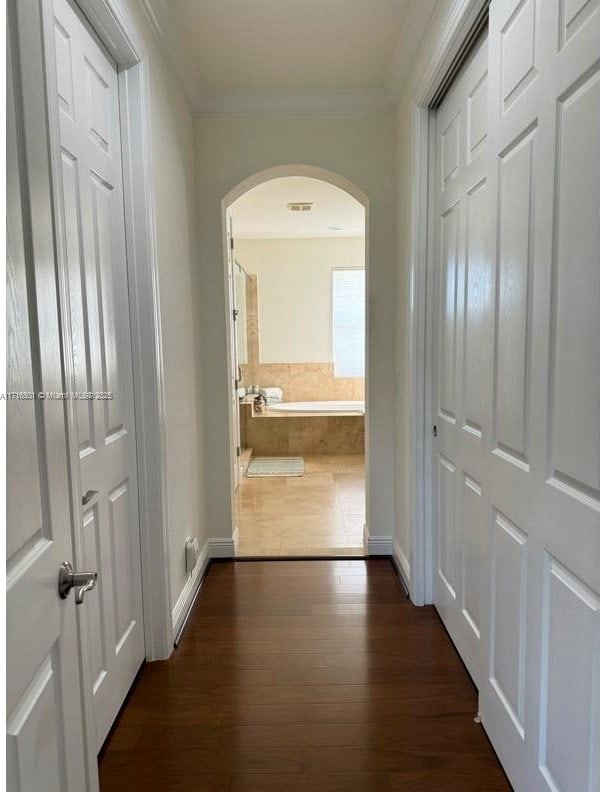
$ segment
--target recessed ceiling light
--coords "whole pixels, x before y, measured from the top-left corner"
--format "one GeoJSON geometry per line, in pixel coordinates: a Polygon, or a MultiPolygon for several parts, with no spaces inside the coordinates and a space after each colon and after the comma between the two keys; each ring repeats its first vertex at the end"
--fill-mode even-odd
{"type": "Polygon", "coordinates": [[[328,230],[337,231],[341,231],[342,229],[342,227],[337,225],[330,225],[332,226],[328,226],[328,230]]]}

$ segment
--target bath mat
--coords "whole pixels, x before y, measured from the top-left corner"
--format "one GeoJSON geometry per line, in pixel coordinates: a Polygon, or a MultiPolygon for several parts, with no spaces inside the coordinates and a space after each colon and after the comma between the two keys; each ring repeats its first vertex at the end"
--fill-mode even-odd
{"type": "Polygon", "coordinates": [[[300,476],[304,475],[304,459],[301,457],[257,457],[252,459],[246,473],[246,477],[257,477],[300,476]]]}

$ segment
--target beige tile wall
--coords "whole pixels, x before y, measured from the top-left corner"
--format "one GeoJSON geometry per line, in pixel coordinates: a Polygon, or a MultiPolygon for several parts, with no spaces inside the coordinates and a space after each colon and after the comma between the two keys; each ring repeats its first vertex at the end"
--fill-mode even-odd
{"type": "Polygon", "coordinates": [[[330,363],[250,364],[241,366],[242,384],[246,386],[256,384],[262,387],[282,387],[284,401],[347,400],[364,400],[365,387],[363,378],[335,378],[334,373],[334,365],[330,363]]]}

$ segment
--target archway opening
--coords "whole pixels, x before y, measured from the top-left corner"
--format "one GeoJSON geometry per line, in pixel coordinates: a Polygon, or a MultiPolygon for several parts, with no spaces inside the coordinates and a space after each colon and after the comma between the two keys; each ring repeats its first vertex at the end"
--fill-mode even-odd
{"type": "Polygon", "coordinates": [[[237,557],[356,557],[365,555],[366,490],[367,356],[367,237],[368,203],[366,197],[345,179],[329,172],[304,166],[271,169],[244,181],[223,200],[226,259],[230,413],[230,439],[235,548],[237,557]]]}

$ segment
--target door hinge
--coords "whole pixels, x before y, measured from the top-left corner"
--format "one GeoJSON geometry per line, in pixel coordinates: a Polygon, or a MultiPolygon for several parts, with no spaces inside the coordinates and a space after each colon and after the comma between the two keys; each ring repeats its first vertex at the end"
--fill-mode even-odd
{"type": "Polygon", "coordinates": [[[436,438],[438,434],[438,432],[437,425],[433,425],[433,434],[434,438],[436,438]]]}
{"type": "Polygon", "coordinates": [[[241,447],[239,446],[237,446],[236,451],[236,456],[239,458],[241,455],[241,447]]]}
{"type": "Polygon", "coordinates": [[[240,381],[239,379],[235,379],[234,382],[234,386],[237,392],[238,388],[239,390],[240,381]]]}
{"type": "Polygon", "coordinates": [[[236,322],[239,315],[239,310],[237,309],[233,309],[232,312],[233,321],[236,322]]]}
{"type": "Polygon", "coordinates": [[[230,247],[232,251],[234,248],[234,239],[232,235],[230,238],[230,247]]]}

